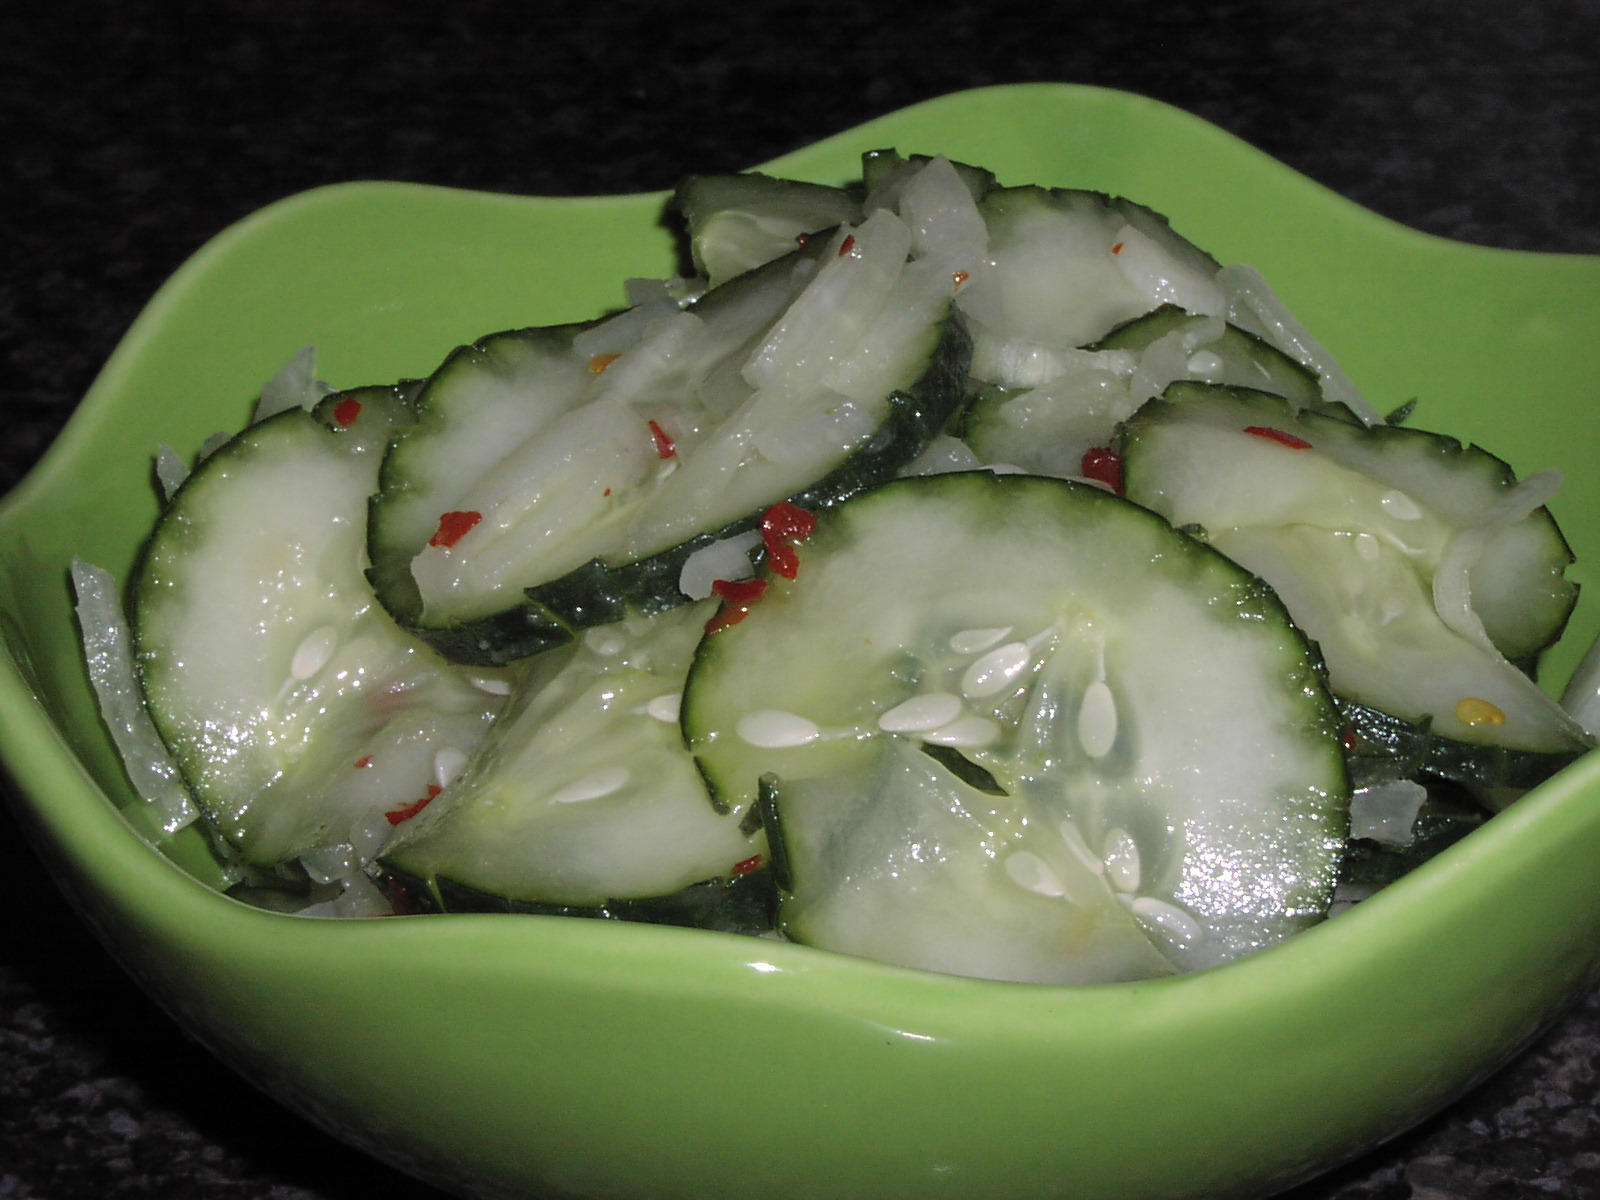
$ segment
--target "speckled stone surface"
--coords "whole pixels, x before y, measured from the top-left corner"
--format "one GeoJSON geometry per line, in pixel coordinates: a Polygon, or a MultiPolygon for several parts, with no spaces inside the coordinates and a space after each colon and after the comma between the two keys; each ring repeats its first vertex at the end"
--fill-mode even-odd
{"type": "MultiPolygon", "coordinates": [[[[1507,247],[1600,253],[1600,5],[1590,0],[1483,3],[1009,3],[934,3],[897,20],[864,3],[495,3],[467,0],[428,7],[326,0],[210,3],[11,0],[0,8],[0,413],[0,490],[17,481],[56,433],[129,322],[169,272],[221,228],[268,202],[319,183],[385,177],[525,193],[603,193],[667,187],[680,172],[740,169],[911,102],[970,86],[1032,80],[1084,81],[1143,92],[1196,112],[1378,212],[1438,234],[1507,247]]],[[[354,1200],[427,1200],[440,1194],[349,1151],[253,1091],[191,1042],[129,983],[60,900],[7,817],[0,818],[0,862],[11,912],[0,933],[0,1200],[354,1200]]],[[[1293,1200],[1506,1200],[1600,1195],[1600,995],[1591,995],[1494,1079],[1395,1143],[1291,1193],[1293,1200]]]]}

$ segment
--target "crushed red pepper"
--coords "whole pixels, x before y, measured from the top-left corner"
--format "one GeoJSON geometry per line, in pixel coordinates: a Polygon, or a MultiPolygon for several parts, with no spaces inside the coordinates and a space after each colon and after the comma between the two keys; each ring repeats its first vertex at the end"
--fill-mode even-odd
{"type": "Polygon", "coordinates": [[[1290,433],[1272,427],[1258,426],[1251,426],[1244,429],[1245,433],[1271,440],[1295,450],[1313,449],[1312,443],[1290,433]]]}
{"type": "Polygon", "coordinates": [[[648,425],[651,432],[658,458],[665,460],[675,457],[676,453],[675,442],[661,427],[655,420],[649,420],[648,425]]]}
{"type": "Polygon", "coordinates": [[[743,621],[749,614],[749,608],[745,605],[725,602],[719,610],[706,622],[705,629],[706,634],[713,634],[743,621]]]}
{"type": "Polygon", "coordinates": [[[341,427],[348,427],[358,419],[362,408],[361,402],[353,398],[347,397],[336,404],[333,410],[334,421],[341,427]]]}
{"type": "Polygon", "coordinates": [[[418,815],[442,790],[438,785],[430,784],[427,788],[427,795],[416,800],[402,804],[384,814],[390,825],[395,826],[418,815]]]}
{"type": "Polygon", "coordinates": [[[1119,496],[1124,494],[1123,458],[1107,447],[1093,447],[1085,452],[1082,457],[1080,469],[1083,477],[1103,484],[1119,496]]]}
{"type": "Polygon", "coordinates": [[[804,540],[815,530],[816,515],[788,501],[781,501],[764,512],[761,523],[762,537],[770,568],[774,574],[789,580],[795,579],[798,573],[799,559],[792,544],[804,540]]]}
{"type": "Polygon", "coordinates": [[[588,367],[591,373],[597,375],[603,372],[622,355],[618,353],[596,354],[589,360],[588,367]]]}
{"type": "Polygon", "coordinates": [[[369,768],[373,761],[373,756],[369,754],[357,760],[354,764],[355,769],[362,769],[369,768]]]}
{"type": "Polygon", "coordinates": [[[759,869],[763,861],[762,854],[756,854],[733,865],[730,872],[735,876],[742,876],[750,874],[759,869]]]}
{"type": "Polygon", "coordinates": [[[453,546],[483,519],[481,512],[471,510],[447,512],[441,515],[438,529],[429,542],[430,546],[448,548],[453,546]]]}
{"type": "Polygon", "coordinates": [[[854,235],[850,234],[843,239],[838,252],[838,257],[844,257],[850,254],[854,249],[856,240],[854,235]]]}
{"type": "Polygon", "coordinates": [[[753,603],[761,599],[767,590],[768,584],[766,580],[758,579],[749,579],[734,581],[718,579],[713,581],[712,590],[714,594],[731,603],[745,605],[753,603]]]}

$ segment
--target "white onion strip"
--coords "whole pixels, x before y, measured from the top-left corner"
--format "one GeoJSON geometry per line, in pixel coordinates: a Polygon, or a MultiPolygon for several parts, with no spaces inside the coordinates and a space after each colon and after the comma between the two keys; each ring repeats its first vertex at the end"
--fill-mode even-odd
{"type": "Polygon", "coordinates": [[[79,625],[89,677],[104,720],[136,793],[153,808],[160,828],[170,835],[197,819],[199,812],[145,709],[134,672],[130,632],[120,606],[116,581],[109,572],[74,558],[71,569],[79,625]]]}

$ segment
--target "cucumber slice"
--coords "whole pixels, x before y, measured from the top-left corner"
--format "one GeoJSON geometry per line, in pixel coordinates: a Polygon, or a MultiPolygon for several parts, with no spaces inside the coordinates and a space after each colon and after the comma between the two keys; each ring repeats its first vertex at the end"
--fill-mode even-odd
{"type": "Polygon", "coordinates": [[[859,199],[841,188],[777,178],[753,172],[731,175],[689,176],[678,185],[671,204],[685,219],[693,262],[712,287],[790,253],[801,238],[839,225],[860,223],[862,215],[859,199]]]}
{"type": "Polygon", "coordinates": [[[1119,424],[1176,380],[1189,379],[1252,387],[1286,397],[1295,409],[1310,408],[1354,422],[1360,419],[1344,405],[1323,400],[1315,375],[1256,336],[1214,317],[1198,316],[1168,304],[1124,324],[1090,347],[1058,352],[1059,375],[1041,387],[1023,390],[992,385],[981,390],[964,412],[962,436],[982,462],[1014,465],[1033,473],[1067,477],[1081,476],[1084,453],[1111,444],[1119,424]]]}
{"type": "MultiPolygon", "coordinates": [[[[416,418],[385,456],[368,521],[369,576],[380,599],[397,619],[413,626],[422,618],[423,602],[410,568],[411,558],[439,530],[441,514],[462,509],[469,484],[493,469],[508,451],[555,422],[583,398],[593,376],[573,342],[590,324],[497,333],[454,351],[422,387],[415,401],[416,418]]],[[[528,652],[565,639],[564,632],[521,619],[499,634],[503,642],[520,637],[528,652]]]]}
{"type": "Polygon", "coordinates": [[[1450,777],[1494,785],[1548,772],[1589,747],[1591,741],[1506,656],[1533,651],[1557,635],[1576,593],[1562,575],[1572,557],[1547,510],[1540,507],[1514,520],[1501,519],[1518,486],[1503,461],[1439,435],[1389,425],[1367,428],[1307,411],[1296,413],[1282,398],[1248,390],[1178,382],[1127,424],[1122,441],[1128,496],[1181,526],[1198,525],[1212,545],[1268,581],[1327,658],[1333,689],[1343,700],[1387,714],[1429,738],[1421,765],[1450,777]],[[1472,602],[1454,612],[1440,604],[1443,571],[1461,572],[1472,602]],[[1474,537],[1487,548],[1474,565],[1457,550],[1474,537]],[[1467,627],[1474,613],[1484,618],[1476,633],[1467,627]],[[1520,754],[1545,756],[1544,761],[1519,762],[1520,754]],[[1509,563],[1519,563],[1523,574],[1513,579],[1509,563]]]}
{"type": "Polygon", "coordinates": [[[1130,201],[1093,192],[1020,187],[993,190],[980,205],[988,230],[991,269],[962,290],[958,303],[974,326],[973,375],[984,382],[1012,387],[1038,387],[1058,377],[1067,358],[1064,352],[1092,344],[1123,323],[1168,303],[1199,315],[1221,315],[1227,304],[1213,280],[1220,267],[1212,258],[1172,231],[1164,217],[1130,201]]]}
{"type": "Polygon", "coordinates": [[[918,454],[960,401],[968,350],[964,330],[950,316],[952,283],[936,257],[908,258],[916,238],[894,214],[879,210],[858,229],[846,229],[715,289],[689,308],[645,324],[636,340],[597,358],[586,353],[606,335],[604,326],[578,336],[560,368],[540,368],[567,386],[574,372],[591,374],[575,401],[562,391],[558,412],[519,443],[497,418],[480,434],[471,414],[499,408],[450,402],[450,420],[422,425],[396,442],[374,510],[385,562],[374,575],[392,609],[414,629],[456,660],[496,664],[560,643],[581,628],[620,621],[628,610],[654,612],[685,602],[677,578],[689,554],[718,539],[753,527],[763,510],[785,497],[822,505],[894,473],[918,454]],[[489,448],[448,487],[436,485],[457,471],[447,452],[462,443],[489,448]],[[421,513],[420,494],[435,500],[432,521],[382,514],[392,502],[421,513]],[[407,553],[414,594],[402,580],[407,553]]]}
{"type": "Polygon", "coordinates": [[[1210,966],[1250,952],[1318,919],[1327,904],[1346,826],[1347,783],[1336,715],[1309,647],[1265,585],[1145,510],[1092,488],[1048,478],[964,472],[894,481],[820,514],[815,532],[800,547],[797,579],[774,579],[746,617],[702,642],[684,695],[683,728],[714,795],[737,814],[755,810],[768,820],[775,863],[787,868],[780,924],[791,937],[829,948],[947,972],[1046,982],[1094,982],[1210,966]]]}
{"type": "Polygon", "coordinates": [[[711,611],[702,603],[587,631],[556,675],[515,700],[463,774],[384,852],[385,869],[423,884],[437,907],[485,907],[491,897],[510,910],[616,910],[619,902],[671,896],[699,882],[734,879],[753,871],[767,851],[764,837],[741,829],[740,820],[714,810],[695,763],[684,748],[677,714],[687,668],[711,611]]]}
{"type": "Polygon", "coordinates": [[[207,817],[247,863],[274,868],[320,847],[346,846],[368,859],[398,820],[453,774],[482,739],[512,682],[507,673],[461,671],[400,629],[377,603],[362,572],[364,515],[390,431],[411,418],[391,388],[332,395],[312,414],[293,408],[247,429],[206,460],[179,490],[151,536],[132,586],[132,620],[146,706],[207,817]]]}

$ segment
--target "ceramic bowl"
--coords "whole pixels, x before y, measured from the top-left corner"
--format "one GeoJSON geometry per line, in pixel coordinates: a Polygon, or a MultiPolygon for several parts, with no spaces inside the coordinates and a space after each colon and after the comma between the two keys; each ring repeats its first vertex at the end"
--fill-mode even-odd
{"type": "MultiPolygon", "coordinates": [[[[336,1134],[434,1182],[472,1194],[670,1199],[1243,1196],[1269,1193],[1370,1147],[1444,1105],[1516,1051],[1594,979],[1600,945],[1600,755],[1591,755],[1386,892],[1282,946],[1222,969],[1156,982],[1068,990],[940,977],[774,942],[675,929],[536,917],[466,915],[337,922],[257,912],[218,893],[211,858],[194,830],[156,845],[124,811],[131,794],[90,699],[71,614],[66,567],[75,554],[125,575],[157,512],[149,455],[162,442],[190,452],[211,431],[241,426],[260,383],[305,343],[319,346],[321,375],[344,386],[424,373],[452,347],[491,329],[585,318],[621,303],[624,278],[671,273],[675,247],[659,223],[662,195],[547,200],[364,182],[288,198],[223,233],[176,273],[132,328],[54,448],[0,509],[0,740],[28,828],[57,878],[113,953],[188,1029],[249,1078],[336,1134]]],[[[888,145],[983,163],[1005,180],[1103,189],[1147,202],[1220,259],[1258,266],[1382,411],[1418,396],[1417,423],[1487,445],[1525,473],[1554,466],[1568,475],[1554,508],[1579,556],[1585,598],[1547,673],[1559,681],[1600,625],[1600,494],[1592,384],[1600,375],[1600,259],[1503,252],[1452,244],[1399,227],[1343,200],[1200,120],[1135,95],[1038,84],[957,94],[888,116],[769,165],[777,171],[834,183],[854,176],[860,151],[888,145]]]]}

